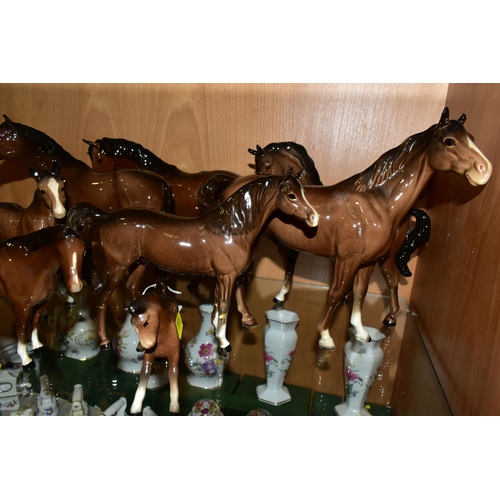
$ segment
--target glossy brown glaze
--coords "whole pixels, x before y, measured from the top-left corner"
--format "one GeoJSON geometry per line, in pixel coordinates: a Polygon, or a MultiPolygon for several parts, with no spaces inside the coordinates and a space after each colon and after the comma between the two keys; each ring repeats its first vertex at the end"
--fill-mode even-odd
{"type": "Polygon", "coordinates": [[[170,400],[169,411],[174,414],[179,413],[178,371],[180,351],[180,341],[175,321],[179,310],[177,302],[173,299],[166,297],[162,298],[156,293],[147,293],[132,302],[127,309],[131,314],[131,323],[138,335],[140,343],[140,347],[144,354],[138,387],[130,411],[133,415],[140,414],[146,391],[147,384],[151,374],[154,360],[158,358],[168,359],[168,373],[170,389],[170,400]]]}
{"type": "Polygon", "coordinates": [[[5,122],[0,125],[0,159],[5,159],[23,156],[39,171],[46,169],[51,170],[54,160],[60,165],[61,171],[60,175],[66,186],[66,209],[77,203],[84,202],[90,202],[106,212],[128,207],[143,207],[173,213],[173,196],[169,184],[160,176],[152,172],[127,170],[116,172],[97,172],[81,161],[75,158],[52,139],[43,132],[19,123],[14,123],[4,115],[5,122]]]}
{"type": "Polygon", "coordinates": [[[0,298],[8,300],[13,312],[18,340],[18,352],[21,357],[23,366],[29,365],[33,360],[27,354],[26,346],[31,334],[31,340],[35,349],[43,346],[38,339],[38,326],[44,306],[55,291],[59,280],[59,270],[61,270],[67,289],[72,293],[78,293],[82,287],[81,273],[84,251],[84,245],[75,232],[61,224],[36,231],[27,235],[15,237],[0,243],[0,298]]]}
{"type": "Polygon", "coordinates": [[[220,206],[198,217],[188,218],[142,209],[126,209],[107,214],[92,212],[88,206],[74,207],[68,215],[68,222],[76,231],[89,233],[94,222],[99,224],[99,233],[101,245],[108,269],[102,288],[97,292],[98,304],[98,331],[102,346],[107,346],[109,342],[105,329],[106,310],[109,298],[127,271],[131,269],[127,282],[127,287],[132,299],[137,298],[139,283],[144,273],[146,262],[150,262],[159,268],[180,274],[212,276],[217,278],[213,319],[221,349],[229,351],[230,347],[225,335],[226,324],[232,291],[236,278],[243,273],[252,259],[262,230],[268,218],[278,211],[305,222],[304,226],[316,227],[317,223],[317,214],[304,197],[304,191],[298,180],[289,173],[284,176],[260,176],[254,181],[245,185],[220,206]],[[131,270],[138,263],[142,264],[131,270]]]}
{"type": "Polygon", "coordinates": [[[169,183],[173,193],[175,209],[174,213],[181,216],[192,217],[198,216],[222,202],[222,195],[226,187],[232,183],[239,175],[233,172],[221,170],[203,171],[192,173],[184,172],[177,167],[166,162],[141,145],[125,139],[117,138],[104,138],[94,141],[83,140],[89,145],[88,151],[94,171],[110,172],[128,169],[145,170],[157,173],[169,183]]]}
{"type": "Polygon", "coordinates": [[[59,175],[59,167],[56,162],[50,171],[45,169],[41,172],[30,166],[28,171],[35,180],[37,184],[32,203],[28,207],[24,208],[14,203],[0,203],[0,240],[3,240],[30,233],[37,230],[55,225],[57,219],[62,219],[66,216],[65,201],[65,187],[63,182],[59,175]]]}
{"type": "MultiPolygon", "coordinates": [[[[305,186],[306,198],[321,216],[318,226],[314,231],[300,226],[287,217],[279,214],[268,223],[268,231],[288,247],[303,252],[316,254],[334,261],[333,279],[329,289],[326,305],[319,321],[320,347],[331,349],[335,347],[328,330],[333,312],[349,288],[353,286],[355,300],[350,323],[356,328],[358,340],[369,341],[369,336],[361,323],[361,308],[375,263],[379,260],[394,261],[390,256],[394,248],[394,235],[425,186],[435,171],[450,171],[466,177],[470,184],[477,186],[487,183],[492,173],[492,165],[474,144],[472,136],[464,129],[465,115],[456,120],[449,120],[449,112],[446,107],[438,124],[410,137],[397,147],[383,154],[377,161],[364,171],[332,186],[305,186]]],[[[401,232],[401,241],[405,238],[401,232]]]]}
{"type": "MultiPolygon", "coordinates": [[[[389,255],[379,260],[378,264],[389,291],[389,298],[390,310],[384,321],[385,326],[396,326],[396,315],[399,310],[398,287],[399,277],[396,266],[403,276],[410,277],[411,273],[407,265],[412,253],[428,241],[430,233],[430,221],[426,213],[422,210],[412,209],[398,228],[389,255]],[[416,222],[413,229],[411,221],[412,216],[416,222]]],[[[258,145],[256,150],[248,149],[249,152],[255,156],[255,170],[257,175],[283,175],[289,168],[293,168],[293,172],[303,185],[323,185],[313,160],[309,155],[305,147],[294,142],[269,143],[264,149],[258,145]]],[[[277,308],[283,307],[285,299],[291,288],[298,252],[288,248],[284,282],[279,292],[274,299],[277,308]]],[[[246,303],[243,297],[239,306],[245,318],[250,318],[254,316],[246,309],[246,303]]],[[[243,182],[239,180],[233,186],[228,188],[228,195],[243,182]]],[[[349,292],[344,299],[346,303],[349,299],[349,292]]]]}

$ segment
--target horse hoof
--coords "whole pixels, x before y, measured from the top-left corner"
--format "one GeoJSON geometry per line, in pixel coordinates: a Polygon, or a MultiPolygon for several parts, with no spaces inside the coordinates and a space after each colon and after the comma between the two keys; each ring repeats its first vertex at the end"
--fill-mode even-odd
{"type": "Polygon", "coordinates": [[[142,416],[140,412],[138,413],[131,413],[128,415],[133,416],[142,416]]]}
{"type": "Polygon", "coordinates": [[[222,353],[226,354],[232,351],[232,349],[231,345],[229,345],[223,348],[221,347],[220,349],[222,353]]]}
{"type": "Polygon", "coordinates": [[[284,301],[282,301],[278,299],[275,297],[273,300],[274,303],[276,304],[273,309],[278,310],[282,310],[284,307],[284,301]]]}
{"type": "Polygon", "coordinates": [[[383,323],[385,326],[392,327],[396,326],[396,320],[390,317],[388,317],[383,320],[383,323]]]}
{"type": "Polygon", "coordinates": [[[112,343],[108,342],[105,344],[100,345],[101,349],[101,350],[105,351],[109,351],[111,348],[111,344],[112,343]]]}
{"type": "Polygon", "coordinates": [[[26,365],[22,366],[23,370],[30,370],[36,368],[36,363],[32,360],[31,362],[26,365]]]}
{"type": "Polygon", "coordinates": [[[258,323],[255,321],[251,323],[241,323],[242,327],[249,329],[252,329],[258,326],[258,323]]]}
{"type": "Polygon", "coordinates": [[[335,345],[329,346],[324,346],[319,343],[318,342],[318,347],[323,350],[326,351],[332,351],[336,350],[336,346],[335,345]]]}

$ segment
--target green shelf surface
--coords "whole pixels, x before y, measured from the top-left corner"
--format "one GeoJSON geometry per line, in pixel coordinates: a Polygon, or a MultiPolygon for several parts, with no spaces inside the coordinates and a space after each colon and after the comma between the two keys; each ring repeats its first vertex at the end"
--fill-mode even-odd
{"type": "Polygon", "coordinates": [[[311,395],[311,390],[306,388],[285,384],[289,391],[291,396],[291,401],[280,405],[272,405],[259,400],[256,393],[257,386],[266,383],[265,379],[244,375],[238,386],[227,402],[225,409],[225,416],[245,416],[249,411],[260,408],[268,411],[274,416],[305,416],[309,415],[309,406],[311,395]]]}
{"type": "MultiPolygon", "coordinates": [[[[338,416],[335,411],[335,406],[343,402],[344,398],[343,397],[334,395],[317,392],[314,392],[313,399],[310,415],[315,416],[338,416]]],[[[390,412],[388,408],[383,406],[371,404],[368,404],[364,407],[374,416],[390,416],[390,412]]]]}

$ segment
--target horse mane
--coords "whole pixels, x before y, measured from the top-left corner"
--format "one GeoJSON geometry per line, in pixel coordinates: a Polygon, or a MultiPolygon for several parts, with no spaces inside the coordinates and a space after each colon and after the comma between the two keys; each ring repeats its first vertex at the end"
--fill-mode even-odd
{"type": "Polygon", "coordinates": [[[264,176],[245,185],[240,188],[219,206],[205,213],[206,215],[211,214],[215,220],[209,229],[217,235],[231,234],[232,236],[236,236],[252,232],[262,222],[262,204],[266,196],[267,192],[278,184],[280,180],[280,176],[264,176]]]}
{"type": "Polygon", "coordinates": [[[138,143],[122,138],[112,138],[104,137],[95,142],[107,156],[110,156],[120,158],[127,158],[139,162],[143,167],[145,169],[154,171],[165,166],[176,168],[172,165],[168,164],[152,152],[138,143]]]}
{"type": "Polygon", "coordinates": [[[401,170],[407,163],[409,159],[417,154],[428,146],[428,142],[435,130],[436,125],[433,125],[423,132],[411,136],[398,146],[384,153],[369,167],[361,173],[355,176],[356,178],[354,187],[356,192],[364,192],[382,184],[388,179],[401,170]]]}
{"type": "Polygon", "coordinates": [[[313,160],[308,154],[306,149],[303,145],[290,141],[274,143],[269,144],[263,149],[268,153],[272,153],[284,155],[289,155],[298,160],[301,166],[314,181],[315,185],[323,185],[320,179],[320,175],[316,168],[313,160]]]}
{"type": "Polygon", "coordinates": [[[8,120],[12,125],[17,133],[20,140],[27,139],[33,143],[33,145],[40,149],[45,153],[55,158],[59,158],[62,156],[68,157],[75,161],[73,156],[68,152],[54,140],[42,131],[36,129],[20,123],[13,122],[9,119],[8,120]]]}

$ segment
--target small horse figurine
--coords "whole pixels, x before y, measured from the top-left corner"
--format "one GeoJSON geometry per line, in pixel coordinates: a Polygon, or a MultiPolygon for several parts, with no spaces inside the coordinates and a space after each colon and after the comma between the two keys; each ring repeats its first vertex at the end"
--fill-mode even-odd
{"type": "Polygon", "coordinates": [[[75,158],[47,135],[40,131],[22,124],[13,122],[4,114],[5,121],[0,127],[0,160],[25,156],[29,164],[35,165],[38,170],[47,169],[51,170],[54,160],[60,165],[60,176],[64,180],[66,188],[66,205],[68,209],[76,203],[89,202],[105,211],[111,211],[123,208],[132,207],[149,208],[172,213],[174,209],[172,191],[167,182],[155,172],[139,171],[97,172],[81,161],[75,158]]]}
{"type": "MultiPolygon", "coordinates": [[[[396,315],[399,310],[398,289],[399,278],[397,270],[406,277],[413,275],[407,266],[412,253],[428,242],[430,235],[430,220],[427,214],[421,209],[412,208],[398,229],[389,255],[377,261],[389,291],[390,310],[383,322],[386,326],[392,327],[396,325],[396,315]],[[415,217],[415,227],[411,229],[411,216],[415,217]]],[[[258,145],[256,150],[248,149],[249,152],[255,156],[255,170],[257,175],[281,175],[293,166],[295,173],[303,185],[323,185],[313,160],[309,155],[305,147],[294,142],[281,142],[279,143],[272,143],[263,148],[258,145]]],[[[281,289],[273,299],[277,308],[283,307],[286,296],[290,290],[299,252],[292,249],[287,249],[287,259],[285,269],[285,278],[281,289]]],[[[227,190],[227,196],[244,181],[240,180],[227,190]]],[[[252,317],[251,313],[247,310],[245,317],[252,317]]],[[[239,308],[246,309],[246,304],[242,303],[239,308]]],[[[349,292],[343,300],[347,303],[349,292]]]]}
{"type": "Polygon", "coordinates": [[[174,165],[168,164],[150,151],[139,144],[125,139],[107,137],[94,141],[84,140],[89,146],[88,151],[93,169],[102,172],[110,172],[130,169],[151,171],[158,174],[170,184],[173,193],[175,209],[174,213],[181,216],[192,217],[198,216],[222,202],[222,194],[227,186],[240,176],[233,172],[221,170],[203,171],[192,173],[184,172],[174,165]]]}
{"type": "Polygon", "coordinates": [[[27,352],[27,343],[30,332],[33,349],[42,348],[38,335],[38,327],[44,307],[55,291],[59,280],[59,269],[61,269],[66,286],[71,293],[78,293],[83,285],[81,273],[84,251],[84,245],[74,231],[63,225],[56,225],[21,236],[15,237],[0,243],[0,298],[9,300],[14,316],[18,341],[17,351],[25,367],[34,362],[27,352]],[[27,331],[31,317],[31,332],[27,331]]]}
{"type": "Polygon", "coordinates": [[[235,281],[246,269],[252,259],[263,228],[267,220],[276,210],[305,222],[311,228],[317,227],[318,215],[305,198],[303,187],[290,171],[283,176],[265,176],[245,185],[218,207],[195,218],[186,218],[144,209],[126,209],[106,214],[91,211],[87,205],[82,211],[76,205],[68,214],[68,223],[77,231],[90,232],[92,224],[99,223],[100,242],[108,269],[103,285],[97,292],[98,310],[98,332],[104,349],[109,343],[105,328],[106,309],[110,296],[132,265],[141,264],[131,271],[127,280],[127,289],[133,301],[137,297],[138,285],[144,273],[146,263],[150,262],[159,268],[179,274],[210,276],[217,277],[213,321],[222,351],[228,352],[232,349],[225,335],[230,299],[235,281]]]}
{"type": "Polygon", "coordinates": [[[168,373],[170,388],[170,400],[169,411],[174,414],[179,413],[178,369],[180,353],[180,341],[176,325],[176,317],[179,310],[178,304],[174,299],[166,297],[162,298],[156,293],[146,293],[140,297],[134,300],[127,309],[131,314],[131,323],[138,335],[140,343],[136,349],[144,350],[144,355],[138,387],[130,411],[132,415],[140,414],[146,392],[147,384],[151,374],[153,362],[156,358],[168,358],[168,373]]]}
{"type": "Polygon", "coordinates": [[[40,172],[30,165],[28,168],[29,172],[37,183],[37,185],[32,202],[26,209],[15,203],[0,203],[0,240],[4,240],[17,236],[24,235],[43,228],[56,225],[56,219],[62,219],[66,216],[65,201],[65,187],[60,175],[60,169],[58,164],[54,163],[51,171],[47,170],[40,172]]]}
{"type": "Polygon", "coordinates": [[[319,320],[318,329],[320,335],[319,346],[326,349],[335,349],[335,344],[328,330],[333,313],[347,291],[353,286],[354,300],[350,323],[356,328],[356,337],[361,341],[370,341],[370,336],[362,324],[361,309],[375,263],[381,259],[388,259],[392,249],[395,233],[435,171],[450,171],[465,177],[472,186],[486,185],[492,173],[492,165],[474,143],[473,138],[464,127],[465,113],[457,120],[449,120],[449,109],[445,108],[439,122],[422,132],[411,136],[398,146],[386,152],[366,170],[332,186],[303,186],[307,199],[320,215],[320,221],[315,231],[295,224],[293,220],[280,214],[269,221],[268,231],[289,248],[334,260],[333,278],[328,293],[327,303],[319,320]]]}

